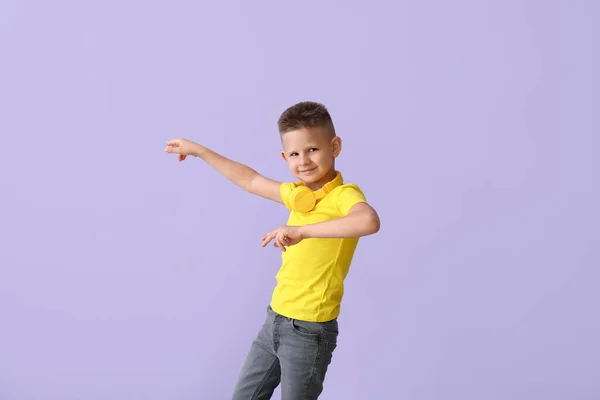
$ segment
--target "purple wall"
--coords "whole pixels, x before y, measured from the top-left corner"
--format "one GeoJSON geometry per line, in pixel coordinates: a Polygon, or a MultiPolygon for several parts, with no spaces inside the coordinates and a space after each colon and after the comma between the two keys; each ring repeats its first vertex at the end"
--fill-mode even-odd
{"type": "Polygon", "coordinates": [[[180,163],[163,151],[166,140],[180,136],[196,140],[275,179],[293,179],[280,157],[276,119],[289,104],[308,99],[324,102],[330,109],[345,146],[338,166],[347,180],[360,185],[383,220],[381,233],[361,240],[347,284],[340,322],[340,339],[322,399],[499,400],[578,400],[599,399],[600,203],[600,122],[599,2],[588,1],[511,1],[339,2],[305,2],[295,7],[284,3],[148,1],[51,2],[6,0],[0,3],[0,191],[0,400],[227,400],[249,346],[264,317],[281,254],[275,248],[260,248],[260,236],[286,222],[285,208],[242,192],[197,159],[180,163]]]}

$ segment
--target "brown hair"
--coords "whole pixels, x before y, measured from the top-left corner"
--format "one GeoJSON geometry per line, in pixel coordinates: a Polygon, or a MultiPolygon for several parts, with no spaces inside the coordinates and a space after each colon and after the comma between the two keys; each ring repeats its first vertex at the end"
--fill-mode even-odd
{"type": "Polygon", "coordinates": [[[283,112],[278,121],[279,134],[283,134],[290,131],[303,128],[324,128],[332,137],[336,136],[334,125],[331,117],[326,107],[319,103],[311,101],[305,101],[296,104],[290,107],[283,112]]]}

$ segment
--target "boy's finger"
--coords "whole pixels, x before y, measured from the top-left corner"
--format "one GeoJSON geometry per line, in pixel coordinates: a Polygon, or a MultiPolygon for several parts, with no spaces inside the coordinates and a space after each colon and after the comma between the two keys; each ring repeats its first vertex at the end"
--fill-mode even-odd
{"type": "Polygon", "coordinates": [[[264,240],[269,237],[272,239],[274,236],[275,238],[276,231],[272,231],[266,234],[262,237],[262,240],[264,240]]]}
{"type": "Polygon", "coordinates": [[[276,239],[277,247],[278,247],[283,251],[285,251],[285,245],[278,239],[276,239]]]}
{"type": "Polygon", "coordinates": [[[270,234],[268,235],[264,238],[263,239],[262,247],[265,247],[272,239],[272,237],[270,237],[270,234]]]}

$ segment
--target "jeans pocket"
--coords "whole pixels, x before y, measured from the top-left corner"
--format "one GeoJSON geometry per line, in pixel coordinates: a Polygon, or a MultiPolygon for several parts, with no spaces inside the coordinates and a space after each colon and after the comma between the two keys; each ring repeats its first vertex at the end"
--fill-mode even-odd
{"type": "Polygon", "coordinates": [[[319,324],[312,322],[291,319],[289,320],[292,331],[301,336],[311,338],[318,338],[321,332],[321,328],[319,324]]]}

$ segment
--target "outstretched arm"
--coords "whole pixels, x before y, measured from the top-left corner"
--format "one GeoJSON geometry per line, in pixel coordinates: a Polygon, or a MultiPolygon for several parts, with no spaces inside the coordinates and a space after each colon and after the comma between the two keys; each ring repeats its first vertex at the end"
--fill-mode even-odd
{"type": "Polygon", "coordinates": [[[237,162],[230,159],[197,143],[184,139],[175,139],[167,142],[165,152],[179,154],[178,158],[180,162],[185,160],[187,156],[199,157],[203,160],[231,182],[248,192],[283,204],[280,193],[280,182],[272,180],[263,176],[248,166],[237,162]]]}

